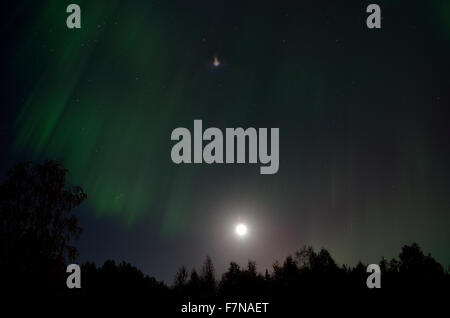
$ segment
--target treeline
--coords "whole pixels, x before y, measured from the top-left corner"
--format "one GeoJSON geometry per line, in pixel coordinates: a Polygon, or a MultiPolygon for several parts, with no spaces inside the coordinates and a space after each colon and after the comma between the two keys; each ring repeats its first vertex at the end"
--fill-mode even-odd
{"type": "MultiPolygon", "coordinates": [[[[320,291],[332,291],[341,290],[357,292],[364,292],[368,290],[366,283],[368,275],[366,265],[359,262],[356,266],[338,265],[326,249],[315,251],[313,247],[308,246],[291,255],[287,256],[282,263],[276,262],[271,269],[260,273],[254,261],[250,261],[243,267],[234,262],[230,263],[229,268],[218,278],[211,258],[207,256],[200,270],[195,269],[189,270],[183,265],[175,274],[173,283],[168,285],[144,274],[141,270],[125,262],[117,264],[113,261],[109,260],[99,267],[92,263],[86,263],[82,265],[82,286],[81,293],[106,294],[110,293],[114,294],[121,293],[125,295],[155,295],[159,297],[163,295],[176,299],[227,298],[239,296],[276,298],[320,291]]],[[[450,290],[450,276],[449,269],[445,270],[430,254],[426,255],[417,243],[402,246],[399,256],[388,261],[384,257],[380,261],[382,289],[394,291],[403,290],[450,290]]]]}

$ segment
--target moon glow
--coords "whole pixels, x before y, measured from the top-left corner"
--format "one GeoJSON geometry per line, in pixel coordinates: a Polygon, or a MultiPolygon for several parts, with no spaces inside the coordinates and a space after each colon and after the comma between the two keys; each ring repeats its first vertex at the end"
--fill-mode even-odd
{"type": "Polygon", "coordinates": [[[248,231],[247,226],[245,224],[239,223],[241,224],[237,224],[235,228],[235,233],[240,237],[246,236],[248,231]]]}

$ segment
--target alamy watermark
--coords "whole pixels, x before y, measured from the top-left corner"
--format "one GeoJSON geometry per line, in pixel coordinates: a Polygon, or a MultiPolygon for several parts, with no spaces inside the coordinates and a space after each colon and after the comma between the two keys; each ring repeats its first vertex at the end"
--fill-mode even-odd
{"type": "Polygon", "coordinates": [[[171,158],[173,162],[177,164],[184,163],[205,163],[209,164],[218,163],[250,163],[254,164],[259,162],[262,166],[260,168],[260,174],[274,174],[278,172],[279,168],[279,128],[270,128],[270,145],[269,143],[268,128],[261,128],[257,129],[252,127],[246,129],[240,128],[225,128],[225,136],[219,128],[211,127],[203,131],[202,120],[194,120],[194,131],[192,136],[189,129],[182,127],[175,128],[172,132],[170,140],[177,141],[171,151],[171,158]],[[203,145],[204,140],[208,143],[203,145]],[[224,137],[225,139],[225,149],[224,146],[224,137]]]}

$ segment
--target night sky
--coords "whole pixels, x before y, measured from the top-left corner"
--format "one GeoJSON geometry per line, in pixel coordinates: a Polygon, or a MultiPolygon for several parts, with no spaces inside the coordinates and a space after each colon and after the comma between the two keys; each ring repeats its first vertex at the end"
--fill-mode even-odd
{"type": "Polygon", "coordinates": [[[338,263],[377,262],[381,256],[395,257],[403,245],[416,241],[446,267],[450,264],[450,127],[450,1],[444,1],[128,1],[2,1],[2,78],[0,124],[0,170],[3,179],[9,167],[23,160],[59,159],[69,171],[70,184],[81,185],[89,197],[77,211],[84,232],[78,244],[81,261],[90,260],[101,264],[109,258],[131,262],[146,273],[171,283],[178,266],[199,267],[207,254],[211,256],[220,274],[232,259],[243,265],[251,258],[261,271],[306,244],[329,249],[338,263]],[[260,175],[259,164],[174,164],[171,159],[171,131],[179,126],[193,130],[194,119],[202,119],[204,127],[280,128],[280,168],[276,175],[260,175]],[[367,4],[378,3],[382,10],[382,28],[378,30],[366,28],[367,4]],[[66,28],[66,7],[71,2],[81,6],[82,29],[66,28]],[[245,222],[250,230],[246,239],[238,239],[233,232],[237,222],[245,222]],[[215,56],[221,63],[217,68],[213,64],[215,56]]]}

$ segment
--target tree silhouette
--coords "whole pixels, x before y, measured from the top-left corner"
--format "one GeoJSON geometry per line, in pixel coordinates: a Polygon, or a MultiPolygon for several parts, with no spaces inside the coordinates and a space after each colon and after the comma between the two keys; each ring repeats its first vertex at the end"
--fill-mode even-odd
{"type": "Polygon", "coordinates": [[[186,289],[187,295],[194,296],[199,296],[200,294],[200,278],[195,268],[191,271],[191,272],[189,281],[186,289]]]}
{"type": "Polygon", "coordinates": [[[399,273],[401,274],[399,277],[400,281],[399,283],[405,286],[418,286],[422,287],[431,286],[439,286],[444,280],[444,275],[445,273],[443,267],[429,254],[425,255],[420,247],[417,243],[414,243],[408,247],[407,245],[403,246],[400,254],[399,255],[399,273]]]}
{"type": "Polygon", "coordinates": [[[174,283],[174,287],[178,289],[184,288],[186,286],[188,278],[188,274],[187,270],[185,266],[182,266],[177,272],[175,275],[174,283]]]}
{"type": "Polygon", "coordinates": [[[228,271],[223,274],[221,280],[219,284],[219,293],[226,296],[231,295],[236,295],[239,293],[239,289],[242,285],[241,278],[241,272],[240,267],[236,262],[231,262],[228,271]]]}
{"type": "Polygon", "coordinates": [[[55,280],[50,278],[65,272],[60,270],[70,261],[74,260],[77,255],[77,249],[70,244],[70,240],[78,238],[82,231],[78,224],[77,218],[72,213],[74,208],[82,203],[87,197],[80,187],[66,187],[66,177],[67,171],[56,161],[46,161],[41,164],[33,164],[29,162],[18,164],[9,170],[7,179],[0,187],[0,267],[2,274],[2,280],[5,285],[20,287],[21,283],[38,286],[45,280],[44,286],[50,287],[55,280]]]}
{"type": "Polygon", "coordinates": [[[262,295],[266,293],[265,289],[270,283],[270,278],[265,278],[262,274],[257,272],[256,262],[249,260],[246,269],[241,269],[239,265],[231,261],[228,271],[223,274],[219,286],[219,294],[223,296],[251,296],[262,295]]]}
{"type": "Polygon", "coordinates": [[[201,282],[202,290],[202,294],[206,296],[214,296],[216,293],[217,283],[215,277],[215,271],[213,263],[210,257],[211,256],[207,256],[203,264],[202,269],[201,282]]]}

